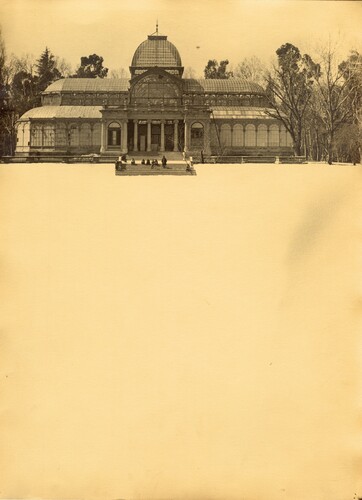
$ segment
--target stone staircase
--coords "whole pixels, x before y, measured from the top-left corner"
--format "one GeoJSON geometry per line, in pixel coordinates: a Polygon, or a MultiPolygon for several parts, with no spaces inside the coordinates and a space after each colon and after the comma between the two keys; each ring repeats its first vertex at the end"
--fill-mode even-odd
{"type": "Polygon", "coordinates": [[[124,176],[165,175],[174,175],[178,176],[185,175],[196,175],[196,171],[192,168],[187,170],[187,165],[185,161],[172,161],[167,163],[167,167],[163,169],[162,165],[152,167],[148,165],[143,165],[139,163],[135,165],[131,165],[128,162],[125,166],[126,168],[122,170],[118,169],[115,169],[115,174],[120,176],[124,176]]]}

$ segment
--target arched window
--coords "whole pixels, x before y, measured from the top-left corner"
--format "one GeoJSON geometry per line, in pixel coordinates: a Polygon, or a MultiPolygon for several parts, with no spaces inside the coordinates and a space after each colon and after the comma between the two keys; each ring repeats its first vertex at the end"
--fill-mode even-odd
{"type": "Polygon", "coordinates": [[[101,124],[99,123],[95,123],[93,127],[92,144],[95,146],[100,146],[101,144],[101,124]]]}
{"type": "Polygon", "coordinates": [[[120,124],[116,122],[112,122],[108,127],[108,145],[111,146],[120,146],[121,144],[121,128],[120,124]]]}
{"type": "Polygon", "coordinates": [[[262,124],[258,126],[257,135],[257,146],[260,147],[267,147],[267,126],[263,124],[262,124]]]}
{"type": "Polygon", "coordinates": [[[245,146],[250,147],[255,147],[256,143],[256,134],[255,127],[253,124],[249,124],[246,126],[245,133],[245,146]]]}
{"type": "Polygon", "coordinates": [[[222,146],[226,147],[230,147],[231,145],[231,126],[228,124],[222,124],[220,128],[220,139],[222,146]]]}
{"type": "Polygon", "coordinates": [[[284,125],[282,125],[280,131],[280,146],[285,147],[287,144],[287,140],[286,133],[287,133],[286,129],[284,125]]]}
{"type": "Polygon", "coordinates": [[[233,146],[243,146],[243,126],[240,124],[235,124],[233,128],[233,138],[232,142],[233,146]]]}
{"type": "Polygon", "coordinates": [[[54,126],[50,125],[46,125],[43,129],[43,146],[50,147],[54,147],[55,145],[55,139],[54,126]]]}
{"type": "Polygon", "coordinates": [[[23,142],[24,146],[30,146],[30,124],[31,123],[27,122],[24,124],[23,131],[24,135],[23,138],[23,142]]]}
{"type": "Polygon", "coordinates": [[[67,134],[66,125],[63,123],[58,123],[56,126],[56,130],[55,132],[56,136],[55,143],[56,141],[56,146],[66,146],[67,144],[67,134]]]}
{"type": "Polygon", "coordinates": [[[39,125],[34,125],[31,130],[31,146],[36,147],[41,147],[42,145],[42,127],[39,125]]]}
{"type": "Polygon", "coordinates": [[[91,129],[89,124],[85,123],[81,125],[80,134],[80,146],[90,146],[91,144],[91,129]]]}
{"type": "Polygon", "coordinates": [[[68,137],[70,146],[79,146],[79,130],[77,125],[76,124],[72,124],[68,133],[68,137]]]}
{"type": "Polygon", "coordinates": [[[274,147],[278,147],[279,145],[279,126],[275,124],[272,124],[269,128],[269,146],[274,147]]]}
{"type": "Polygon", "coordinates": [[[204,128],[202,124],[198,122],[196,122],[192,124],[191,129],[191,146],[194,147],[203,147],[204,135],[204,128]]]}

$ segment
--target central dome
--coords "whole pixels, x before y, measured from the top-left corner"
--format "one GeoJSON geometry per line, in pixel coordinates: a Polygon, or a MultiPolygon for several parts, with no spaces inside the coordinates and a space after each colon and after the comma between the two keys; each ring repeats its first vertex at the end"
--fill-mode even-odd
{"type": "Polygon", "coordinates": [[[167,36],[155,34],[157,35],[149,35],[147,39],[139,45],[134,54],[131,65],[132,68],[148,68],[152,67],[171,68],[181,68],[182,64],[180,55],[176,47],[171,42],[167,40],[167,36]]]}

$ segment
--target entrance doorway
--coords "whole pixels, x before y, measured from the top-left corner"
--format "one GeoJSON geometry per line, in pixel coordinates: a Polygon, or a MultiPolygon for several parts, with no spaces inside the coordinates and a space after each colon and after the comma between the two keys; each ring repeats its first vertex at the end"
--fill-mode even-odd
{"type": "Polygon", "coordinates": [[[172,124],[166,124],[165,127],[165,150],[168,151],[173,151],[174,147],[174,125],[172,124]]]}
{"type": "Polygon", "coordinates": [[[146,151],[147,145],[147,125],[143,124],[140,124],[138,127],[138,137],[139,143],[138,145],[139,151],[143,152],[146,151]]]}
{"type": "Polygon", "coordinates": [[[161,142],[161,126],[157,124],[152,124],[151,129],[151,150],[156,152],[159,151],[161,142]]]}

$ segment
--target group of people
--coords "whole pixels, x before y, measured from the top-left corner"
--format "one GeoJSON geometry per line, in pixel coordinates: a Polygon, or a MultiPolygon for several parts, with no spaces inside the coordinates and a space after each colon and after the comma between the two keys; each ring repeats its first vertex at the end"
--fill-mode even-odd
{"type": "MultiPolygon", "coordinates": [[[[116,162],[116,168],[126,168],[127,158],[127,154],[122,154],[124,155],[119,156],[116,162]]],[[[156,159],[151,159],[153,160],[147,159],[142,159],[141,164],[142,165],[147,165],[152,167],[150,168],[156,167],[154,166],[159,166],[159,161],[156,159]]],[[[161,163],[163,168],[167,168],[167,159],[164,154],[161,161],[161,163]]],[[[137,164],[134,158],[132,158],[130,163],[131,165],[135,165],[137,164]]]]}
{"type": "MultiPolygon", "coordinates": [[[[151,159],[153,160],[147,159],[148,160],[142,159],[141,164],[144,165],[150,165],[151,167],[152,168],[156,166],[159,166],[159,162],[158,159],[151,159]]],[[[161,163],[163,168],[168,168],[166,167],[167,163],[167,160],[164,154],[161,160],[161,163]]]]}

